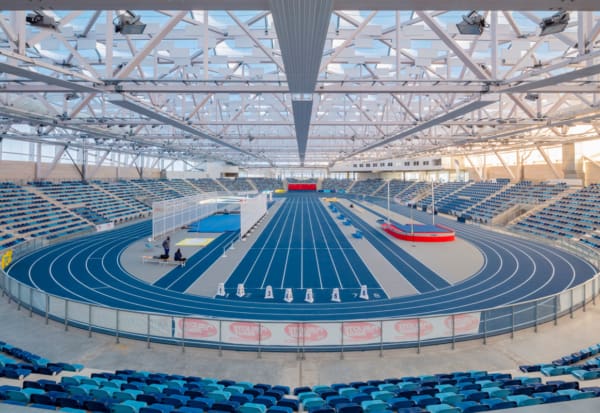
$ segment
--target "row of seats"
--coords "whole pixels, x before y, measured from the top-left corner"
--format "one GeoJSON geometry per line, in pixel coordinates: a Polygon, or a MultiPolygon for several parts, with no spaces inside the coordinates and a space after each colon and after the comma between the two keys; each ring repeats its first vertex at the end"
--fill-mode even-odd
{"type": "Polygon", "coordinates": [[[600,247],[600,239],[599,235],[600,227],[600,188],[599,184],[594,184],[569,194],[518,221],[511,228],[517,231],[530,233],[554,240],[563,239],[569,239],[585,243],[595,248],[600,247]]]}

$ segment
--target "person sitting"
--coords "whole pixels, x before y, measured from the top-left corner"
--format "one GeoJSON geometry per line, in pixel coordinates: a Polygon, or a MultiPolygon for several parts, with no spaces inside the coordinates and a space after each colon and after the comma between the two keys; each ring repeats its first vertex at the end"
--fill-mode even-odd
{"type": "Polygon", "coordinates": [[[180,248],[178,248],[174,255],[174,260],[176,261],[185,262],[186,260],[186,258],[182,256],[182,252],[181,252],[180,248]]]}

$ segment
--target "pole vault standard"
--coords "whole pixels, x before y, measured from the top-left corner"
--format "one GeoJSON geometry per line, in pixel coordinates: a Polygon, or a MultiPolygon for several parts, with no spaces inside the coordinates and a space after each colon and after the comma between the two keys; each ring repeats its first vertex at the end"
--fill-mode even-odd
{"type": "Polygon", "coordinates": [[[434,182],[432,179],[431,183],[432,199],[432,225],[435,225],[435,201],[434,186],[434,182]]]}

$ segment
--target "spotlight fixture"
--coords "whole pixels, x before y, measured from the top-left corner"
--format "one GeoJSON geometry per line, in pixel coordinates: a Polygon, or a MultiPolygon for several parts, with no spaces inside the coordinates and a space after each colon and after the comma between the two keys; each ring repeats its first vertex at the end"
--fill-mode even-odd
{"type": "Polygon", "coordinates": [[[26,15],[26,22],[32,26],[39,27],[43,27],[47,28],[56,29],[57,24],[54,18],[46,15],[38,11],[35,11],[26,15]]]}
{"type": "Polygon", "coordinates": [[[559,33],[565,30],[569,22],[569,12],[562,10],[553,15],[549,17],[543,19],[540,23],[541,31],[540,36],[559,33]]]}
{"type": "Polygon", "coordinates": [[[144,32],[146,25],[140,21],[142,18],[131,11],[127,10],[123,13],[116,17],[114,22],[115,32],[120,33],[124,35],[141,34],[144,32]]]}
{"type": "Polygon", "coordinates": [[[467,15],[463,15],[460,23],[456,24],[457,28],[461,34],[468,35],[481,35],[485,27],[488,27],[483,16],[480,15],[477,11],[473,10],[467,15]]]}

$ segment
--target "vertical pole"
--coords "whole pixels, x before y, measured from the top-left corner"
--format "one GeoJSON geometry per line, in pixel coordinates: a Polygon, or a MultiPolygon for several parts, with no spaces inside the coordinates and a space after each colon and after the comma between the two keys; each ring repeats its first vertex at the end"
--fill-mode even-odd
{"type": "Polygon", "coordinates": [[[583,312],[586,312],[586,288],[587,282],[585,285],[584,283],[582,287],[583,289],[583,304],[582,302],[583,308],[582,307],[583,312]]]}
{"type": "Polygon", "coordinates": [[[573,318],[573,303],[574,299],[573,294],[573,289],[571,289],[570,292],[570,318],[573,318]]]}
{"type": "Polygon", "coordinates": [[[512,305],[511,308],[511,339],[514,338],[515,326],[515,314],[514,305],[512,305]]]}
{"type": "Polygon", "coordinates": [[[596,302],[596,278],[593,278],[592,281],[592,302],[595,306],[596,302]]]}
{"type": "Polygon", "coordinates": [[[92,306],[90,305],[88,305],[88,337],[92,338],[92,306]]]}
{"type": "Polygon", "coordinates": [[[147,347],[149,350],[150,346],[150,315],[148,312],[147,317],[147,347]]]}
{"type": "Polygon", "coordinates": [[[31,288],[29,289],[30,295],[29,301],[30,307],[30,315],[29,313],[30,319],[33,315],[33,289],[31,288]]]}
{"type": "Polygon", "coordinates": [[[65,331],[69,330],[68,329],[68,300],[65,300],[65,317],[64,321],[65,331]]]}
{"type": "Polygon", "coordinates": [[[219,320],[219,355],[221,358],[222,354],[222,320],[219,320]]]}
{"type": "Polygon", "coordinates": [[[341,325],[341,350],[340,359],[343,360],[344,358],[344,323],[342,320],[341,325]]]}
{"type": "Polygon", "coordinates": [[[417,318],[417,354],[421,353],[420,352],[421,342],[421,329],[420,318],[417,318]]]}
{"type": "Polygon", "coordinates": [[[455,347],[455,316],[453,313],[451,317],[452,323],[452,347],[451,347],[454,351],[455,347]]]}
{"type": "Polygon", "coordinates": [[[379,355],[381,359],[383,356],[383,320],[380,320],[380,327],[379,325],[380,331],[380,350],[379,355]]]}
{"type": "Polygon", "coordinates": [[[260,359],[262,358],[261,351],[262,333],[262,324],[260,321],[258,324],[258,351],[257,358],[260,359]]]}
{"type": "Polygon", "coordinates": [[[18,305],[17,310],[20,310],[22,304],[21,297],[21,283],[18,283],[17,286],[17,299],[18,305]]]}
{"type": "Polygon", "coordinates": [[[486,311],[484,311],[482,312],[483,318],[483,344],[486,345],[487,343],[487,315],[486,311]]]}
{"type": "Polygon", "coordinates": [[[182,352],[185,352],[185,319],[186,318],[182,317],[182,333],[181,348],[182,352]]]}
{"type": "Polygon", "coordinates": [[[432,180],[431,184],[432,184],[431,188],[432,192],[432,225],[435,225],[435,202],[434,185],[434,181],[432,180]]]}
{"type": "Polygon", "coordinates": [[[534,303],[534,315],[535,321],[534,330],[537,334],[538,328],[538,305],[537,299],[534,303]]]}
{"type": "Polygon", "coordinates": [[[116,337],[116,342],[117,344],[120,343],[119,332],[119,311],[117,308],[116,313],[116,333],[115,331],[116,337]]]}
{"type": "Polygon", "coordinates": [[[8,298],[8,302],[10,305],[12,296],[11,285],[12,279],[10,278],[8,278],[8,288],[7,292],[8,298]]]}
{"type": "Polygon", "coordinates": [[[45,297],[45,324],[47,325],[49,321],[49,302],[50,298],[48,294],[46,294],[45,297]]]}

